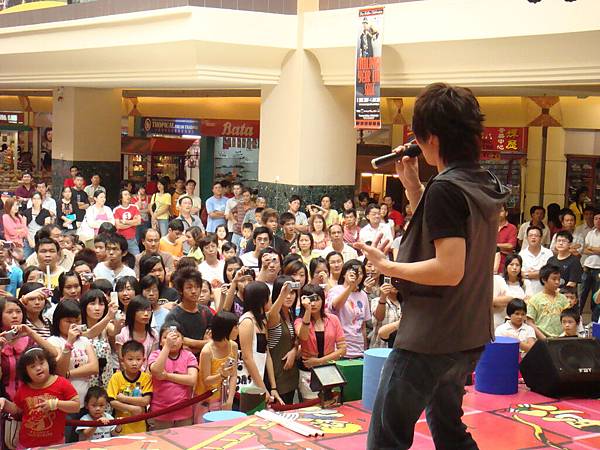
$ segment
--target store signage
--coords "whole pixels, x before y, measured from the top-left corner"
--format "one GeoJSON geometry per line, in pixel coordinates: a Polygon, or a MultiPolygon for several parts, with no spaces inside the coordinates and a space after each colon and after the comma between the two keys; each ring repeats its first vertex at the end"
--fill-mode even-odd
{"type": "Polygon", "coordinates": [[[383,30],[383,7],[373,7],[358,10],[356,50],[355,87],[355,129],[381,129],[381,106],[380,83],[383,30]]]}
{"type": "Polygon", "coordinates": [[[170,118],[146,117],[142,117],[142,126],[144,135],[173,135],[177,136],[188,135],[200,135],[200,121],[196,119],[170,118]]]}
{"type": "MultiPolygon", "coordinates": [[[[484,160],[510,158],[512,153],[522,156],[523,153],[527,153],[528,139],[528,127],[485,127],[482,136],[482,146],[481,159],[484,160]]],[[[409,142],[415,138],[414,134],[410,125],[406,125],[403,131],[403,142],[409,142]]]]}
{"type": "Polygon", "coordinates": [[[24,114],[22,113],[8,112],[0,112],[0,123],[7,124],[20,124],[24,123],[24,114]]]}
{"type": "Polygon", "coordinates": [[[259,138],[260,130],[260,122],[256,120],[248,120],[246,121],[238,120],[201,119],[200,134],[203,136],[226,137],[259,138]]]}

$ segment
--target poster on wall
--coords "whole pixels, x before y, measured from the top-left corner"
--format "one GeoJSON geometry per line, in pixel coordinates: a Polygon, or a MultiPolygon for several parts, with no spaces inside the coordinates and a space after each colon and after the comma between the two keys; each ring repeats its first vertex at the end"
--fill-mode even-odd
{"type": "Polygon", "coordinates": [[[381,129],[381,102],[380,83],[383,29],[383,7],[372,7],[359,10],[357,29],[355,77],[355,129],[381,129]]]}
{"type": "Polygon", "coordinates": [[[257,181],[258,177],[259,139],[248,137],[234,137],[224,136],[215,138],[214,171],[214,175],[215,179],[224,179],[244,182],[257,181]]]}

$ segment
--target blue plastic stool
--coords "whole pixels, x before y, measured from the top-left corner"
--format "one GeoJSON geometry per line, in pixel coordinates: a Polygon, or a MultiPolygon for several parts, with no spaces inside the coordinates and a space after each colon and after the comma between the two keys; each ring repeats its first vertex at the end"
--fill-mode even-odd
{"type": "Polygon", "coordinates": [[[519,357],[519,342],[517,339],[508,337],[497,337],[495,341],[487,344],[475,370],[475,389],[480,392],[484,393],[502,395],[509,395],[517,393],[518,389],[519,357]]]}
{"type": "Polygon", "coordinates": [[[245,413],[238,411],[223,410],[225,411],[214,411],[203,414],[203,423],[209,423],[230,420],[244,417],[248,417],[245,413]]]}

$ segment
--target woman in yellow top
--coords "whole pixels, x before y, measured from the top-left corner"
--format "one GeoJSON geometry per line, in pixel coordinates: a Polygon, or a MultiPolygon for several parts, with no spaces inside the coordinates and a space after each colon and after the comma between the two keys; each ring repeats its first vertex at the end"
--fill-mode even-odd
{"type": "Polygon", "coordinates": [[[200,354],[198,378],[195,391],[196,395],[201,394],[210,389],[218,389],[211,397],[197,404],[195,411],[195,423],[202,423],[202,417],[206,412],[218,410],[231,410],[236,389],[237,378],[238,352],[238,345],[234,342],[238,335],[238,319],[235,314],[227,311],[220,311],[212,318],[211,329],[211,338],[208,344],[204,346],[200,354]],[[225,385],[229,391],[222,392],[225,385]]]}
{"type": "Polygon", "coordinates": [[[569,205],[569,209],[575,214],[576,218],[576,227],[584,223],[583,214],[584,209],[591,201],[588,196],[588,188],[584,186],[577,189],[575,197],[575,201],[569,205]]]}
{"type": "Polygon", "coordinates": [[[149,212],[151,219],[152,227],[160,231],[161,236],[165,236],[168,231],[169,215],[171,204],[171,196],[167,191],[168,183],[167,179],[165,177],[158,179],[157,186],[158,192],[152,195],[149,205],[149,212]]]}

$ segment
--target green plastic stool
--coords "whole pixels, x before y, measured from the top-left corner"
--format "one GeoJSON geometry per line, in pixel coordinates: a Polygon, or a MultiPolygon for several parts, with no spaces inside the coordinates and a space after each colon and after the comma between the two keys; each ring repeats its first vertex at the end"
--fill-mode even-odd
{"type": "Polygon", "coordinates": [[[344,387],[344,393],[343,398],[344,402],[354,401],[362,399],[362,389],[363,367],[363,359],[354,359],[352,360],[342,360],[336,361],[336,365],[347,381],[347,383],[344,387]]]}

